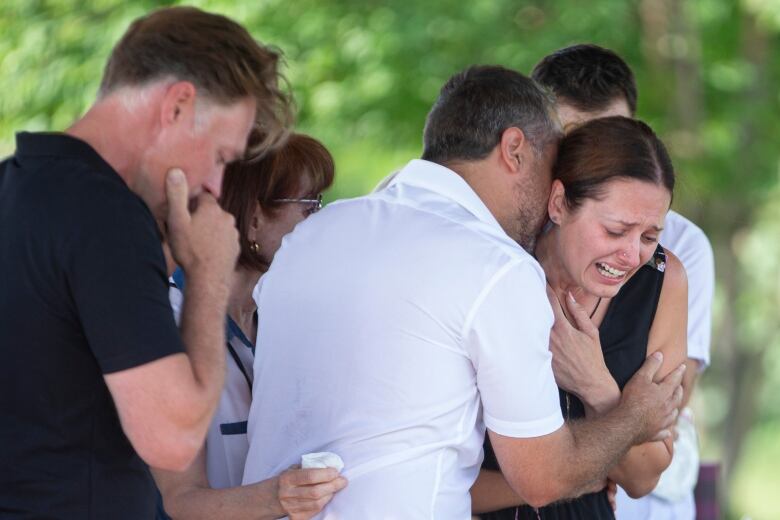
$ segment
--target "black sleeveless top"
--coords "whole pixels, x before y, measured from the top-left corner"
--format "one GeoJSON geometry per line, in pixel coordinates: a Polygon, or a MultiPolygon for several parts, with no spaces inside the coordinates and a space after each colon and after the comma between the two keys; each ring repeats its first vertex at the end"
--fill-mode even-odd
{"type": "MultiPolygon", "coordinates": [[[[621,390],[646,359],[649,333],[656,311],[663,282],[666,258],[664,251],[659,244],[652,258],[633,275],[612,299],[599,329],[601,345],[606,365],[621,390]]],[[[613,520],[615,516],[607,498],[607,494],[605,490],[597,493],[586,494],[578,498],[559,502],[537,509],[527,505],[479,515],[482,520],[513,520],[518,519],[541,520],[613,520]]],[[[575,396],[559,389],[561,409],[566,420],[585,417],[584,404],[575,396]]],[[[484,448],[485,454],[482,469],[499,470],[498,463],[486,434],[484,448]]]]}

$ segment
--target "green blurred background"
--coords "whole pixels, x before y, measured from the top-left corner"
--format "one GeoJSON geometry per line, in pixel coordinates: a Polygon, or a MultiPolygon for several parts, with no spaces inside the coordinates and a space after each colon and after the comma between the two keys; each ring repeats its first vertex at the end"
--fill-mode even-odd
{"type": "MultiPolygon", "coordinates": [[[[680,177],[673,207],[699,224],[709,236],[715,249],[717,278],[711,368],[705,373],[693,398],[705,459],[722,463],[721,503],[729,518],[780,519],[780,280],[780,158],[777,136],[780,132],[780,40],[780,0],[597,0],[585,2],[554,0],[453,0],[403,1],[262,0],[242,2],[205,0],[188,3],[228,15],[246,25],[258,40],[278,46],[286,56],[285,72],[299,106],[298,129],[318,137],[332,150],[337,162],[337,182],[327,196],[328,200],[365,194],[385,175],[420,154],[423,120],[442,83],[453,73],[472,63],[499,63],[526,72],[545,54],[572,43],[593,42],[616,50],[631,64],[638,78],[640,94],[638,115],[658,131],[671,150],[680,177]]],[[[63,130],[93,101],[107,54],[132,19],[169,2],[134,0],[4,0],[0,5],[0,157],[12,153],[15,130],[63,130]]]]}

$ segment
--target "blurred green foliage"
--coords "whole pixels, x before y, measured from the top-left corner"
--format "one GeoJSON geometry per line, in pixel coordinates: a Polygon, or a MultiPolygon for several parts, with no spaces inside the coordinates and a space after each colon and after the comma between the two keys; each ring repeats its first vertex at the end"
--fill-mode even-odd
{"type": "MultiPolygon", "coordinates": [[[[776,136],[780,134],[779,48],[780,0],[602,0],[587,2],[568,0],[446,0],[381,2],[376,0],[263,0],[252,2],[201,0],[189,3],[227,15],[246,25],[258,40],[280,47],[287,58],[285,71],[299,107],[298,128],[322,140],[335,153],[338,174],[328,199],[362,195],[386,174],[419,155],[425,115],[447,77],[472,63],[498,63],[528,72],[543,55],[571,43],[592,42],[617,50],[635,69],[640,91],[638,116],[652,124],[669,146],[680,174],[674,206],[699,224],[709,234],[716,252],[718,286],[712,363],[694,400],[703,430],[705,455],[724,460],[732,515],[748,514],[753,518],[780,518],[780,509],[770,491],[780,488],[780,478],[763,453],[778,455],[776,439],[780,422],[780,296],[780,159],[776,136]]],[[[156,7],[176,3],[145,0],[3,0],[0,9],[0,156],[12,153],[15,130],[63,130],[93,102],[106,57],[131,20],[156,7]]]]}

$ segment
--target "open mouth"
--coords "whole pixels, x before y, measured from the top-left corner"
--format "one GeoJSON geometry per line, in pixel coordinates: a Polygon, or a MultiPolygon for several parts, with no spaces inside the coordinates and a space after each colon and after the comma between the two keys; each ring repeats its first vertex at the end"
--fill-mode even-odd
{"type": "Polygon", "coordinates": [[[596,264],[597,269],[601,275],[607,278],[615,280],[619,280],[623,279],[626,275],[628,271],[619,270],[608,265],[604,263],[598,262],[596,264]]]}

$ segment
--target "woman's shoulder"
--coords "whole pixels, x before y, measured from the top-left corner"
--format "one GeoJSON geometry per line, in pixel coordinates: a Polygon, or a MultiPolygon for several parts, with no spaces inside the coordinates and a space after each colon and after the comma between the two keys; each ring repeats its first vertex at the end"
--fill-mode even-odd
{"type": "Polygon", "coordinates": [[[683,362],[686,356],[686,331],[688,300],[687,295],[687,277],[681,261],[671,251],[665,250],[666,262],[662,286],[655,315],[648,340],[647,354],[660,350],[664,355],[664,362],[659,374],[663,377],[683,362]]]}
{"type": "Polygon", "coordinates": [[[664,286],[669,292],[674,293],[683,292],[687,296],[687,275],[684,266],[677,256],[672,252],[664,248],[659,248],[663,251],[664,261],[664,286]]]}

